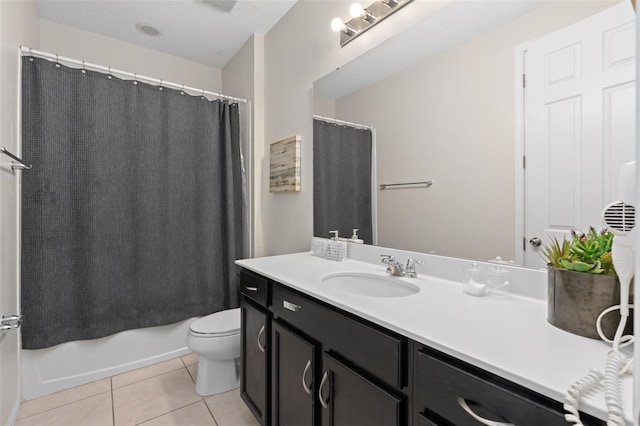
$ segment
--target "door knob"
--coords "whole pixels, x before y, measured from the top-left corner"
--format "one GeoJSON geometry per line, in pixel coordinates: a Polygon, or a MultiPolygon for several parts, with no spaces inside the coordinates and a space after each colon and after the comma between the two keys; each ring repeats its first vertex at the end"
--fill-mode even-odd
{"type": "Polygon", "coordinates": [[[541,239],[537,237],[534,237],[530,239],[529,242],[532,246],[537,247],[541,245],[542,244],[542,240],[541,239]]]}

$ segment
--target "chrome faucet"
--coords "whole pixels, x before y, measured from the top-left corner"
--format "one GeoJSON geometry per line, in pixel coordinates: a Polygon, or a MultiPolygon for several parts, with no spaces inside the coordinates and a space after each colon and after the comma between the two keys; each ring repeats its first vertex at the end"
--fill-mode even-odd
{"type": "Polygon", "coordinates": [[[409,258],[406,265],[407,266],[403,268],[402,264],[396,260],[394,256],[388,255],[381,255],[382,259],[381,261],[387,265],[387,270],[391,275],[404,277],[417,278],[417,273],[415,269],[415,264],[423,264],[423,262],[419,260],[409,258]]]}
{"type": "Polygon", "coordinates": [[[417,277],[417,273],[415,269],[415,264],[423,265],[425,263],[422,261],[418,260],[410,258],[409,258],[406,265],[405,272],[405,276],[412,278],[416,278],[417,277]]]}
{"type": "Polygon", "coordinates": [[[381,261],[387,265],[387,270],[391,275],[398,276],[404,276],[404,271],[402,265],[396,260],[394,256],[388,255],[381,255],[382,259],[381,261]]]}

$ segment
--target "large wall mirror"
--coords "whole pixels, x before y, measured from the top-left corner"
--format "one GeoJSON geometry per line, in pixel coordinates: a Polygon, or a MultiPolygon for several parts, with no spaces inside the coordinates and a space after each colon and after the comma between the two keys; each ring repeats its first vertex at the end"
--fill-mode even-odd
{"type": "MultiPolygon", "coordinates": [[[[635,15],[630,2],[608,1],[453,1],[427,19],[314,82],[314,114],[369,126],[374,129],[375,174],[374,216],[377,220],[377,245],[486,261],[498,257],[532,267],[544,267],[534,236],[543,240],[592,225],[601,226],[600,215],[603,207],[616,199],[619,166],[635,159],[635,15]],[[433,185],[381,190],[378,185],[433,180],[433,185]]],[[[401,12],[410,13],[411,5],[401,12]]]]}

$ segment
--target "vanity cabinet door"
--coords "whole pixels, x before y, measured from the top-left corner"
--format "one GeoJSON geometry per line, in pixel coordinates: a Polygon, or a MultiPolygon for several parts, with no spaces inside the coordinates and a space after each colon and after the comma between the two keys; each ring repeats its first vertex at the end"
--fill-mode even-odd
{"type": "Polygon", "coordinates": [[[242,353],[241,397],[262,425],[268,425],[268,407],[269,369],[270,326],[268,312],[257,307],[244,297],[241,297],[241,329],[242,353]]]}
{"type": "Polygon", "coordinates": [[[322,426],[390,426],[407,424],[407,419],[403,418],[405,398],[389,391],[360,374],[326,353],[324,353],[322,359],[322,367],[318,392],[322,422],[322,426]]]}
{"type": "Polygon", "coordinates": [[[316,362],[316,345],[274,320],[272,326],[272,424],[276,426],[314,426],[315,422],[315,400],[317,385],[315,378],[316,362]]]}

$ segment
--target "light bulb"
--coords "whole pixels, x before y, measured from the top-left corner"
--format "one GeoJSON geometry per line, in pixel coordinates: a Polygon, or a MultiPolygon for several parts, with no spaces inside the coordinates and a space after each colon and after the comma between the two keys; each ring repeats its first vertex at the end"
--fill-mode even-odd
{"type": "Polygon", "coordinates": [[[376,17],[373,16],[368,10],[363,8],[360,4],[356,2],[351,5],[350,10],[350,15],[354,18],[360,18],[366,21],[371,24],[375,21],[376,17]]]}
{"type": "Polygon", "coordinates": [[[343,23],[341,19],[336,17],[331,22],[331,29],[335,32],[339,32],[343,31],[345,24],[343,23]]]}
{"type": "Polygon", "coordinates": [[[349,10],[350,16],[355,18],[362,17],[366,14],[365,10],[364,9],[361,5],[361,4],[356,2],[352,4],[349,10]]]}

